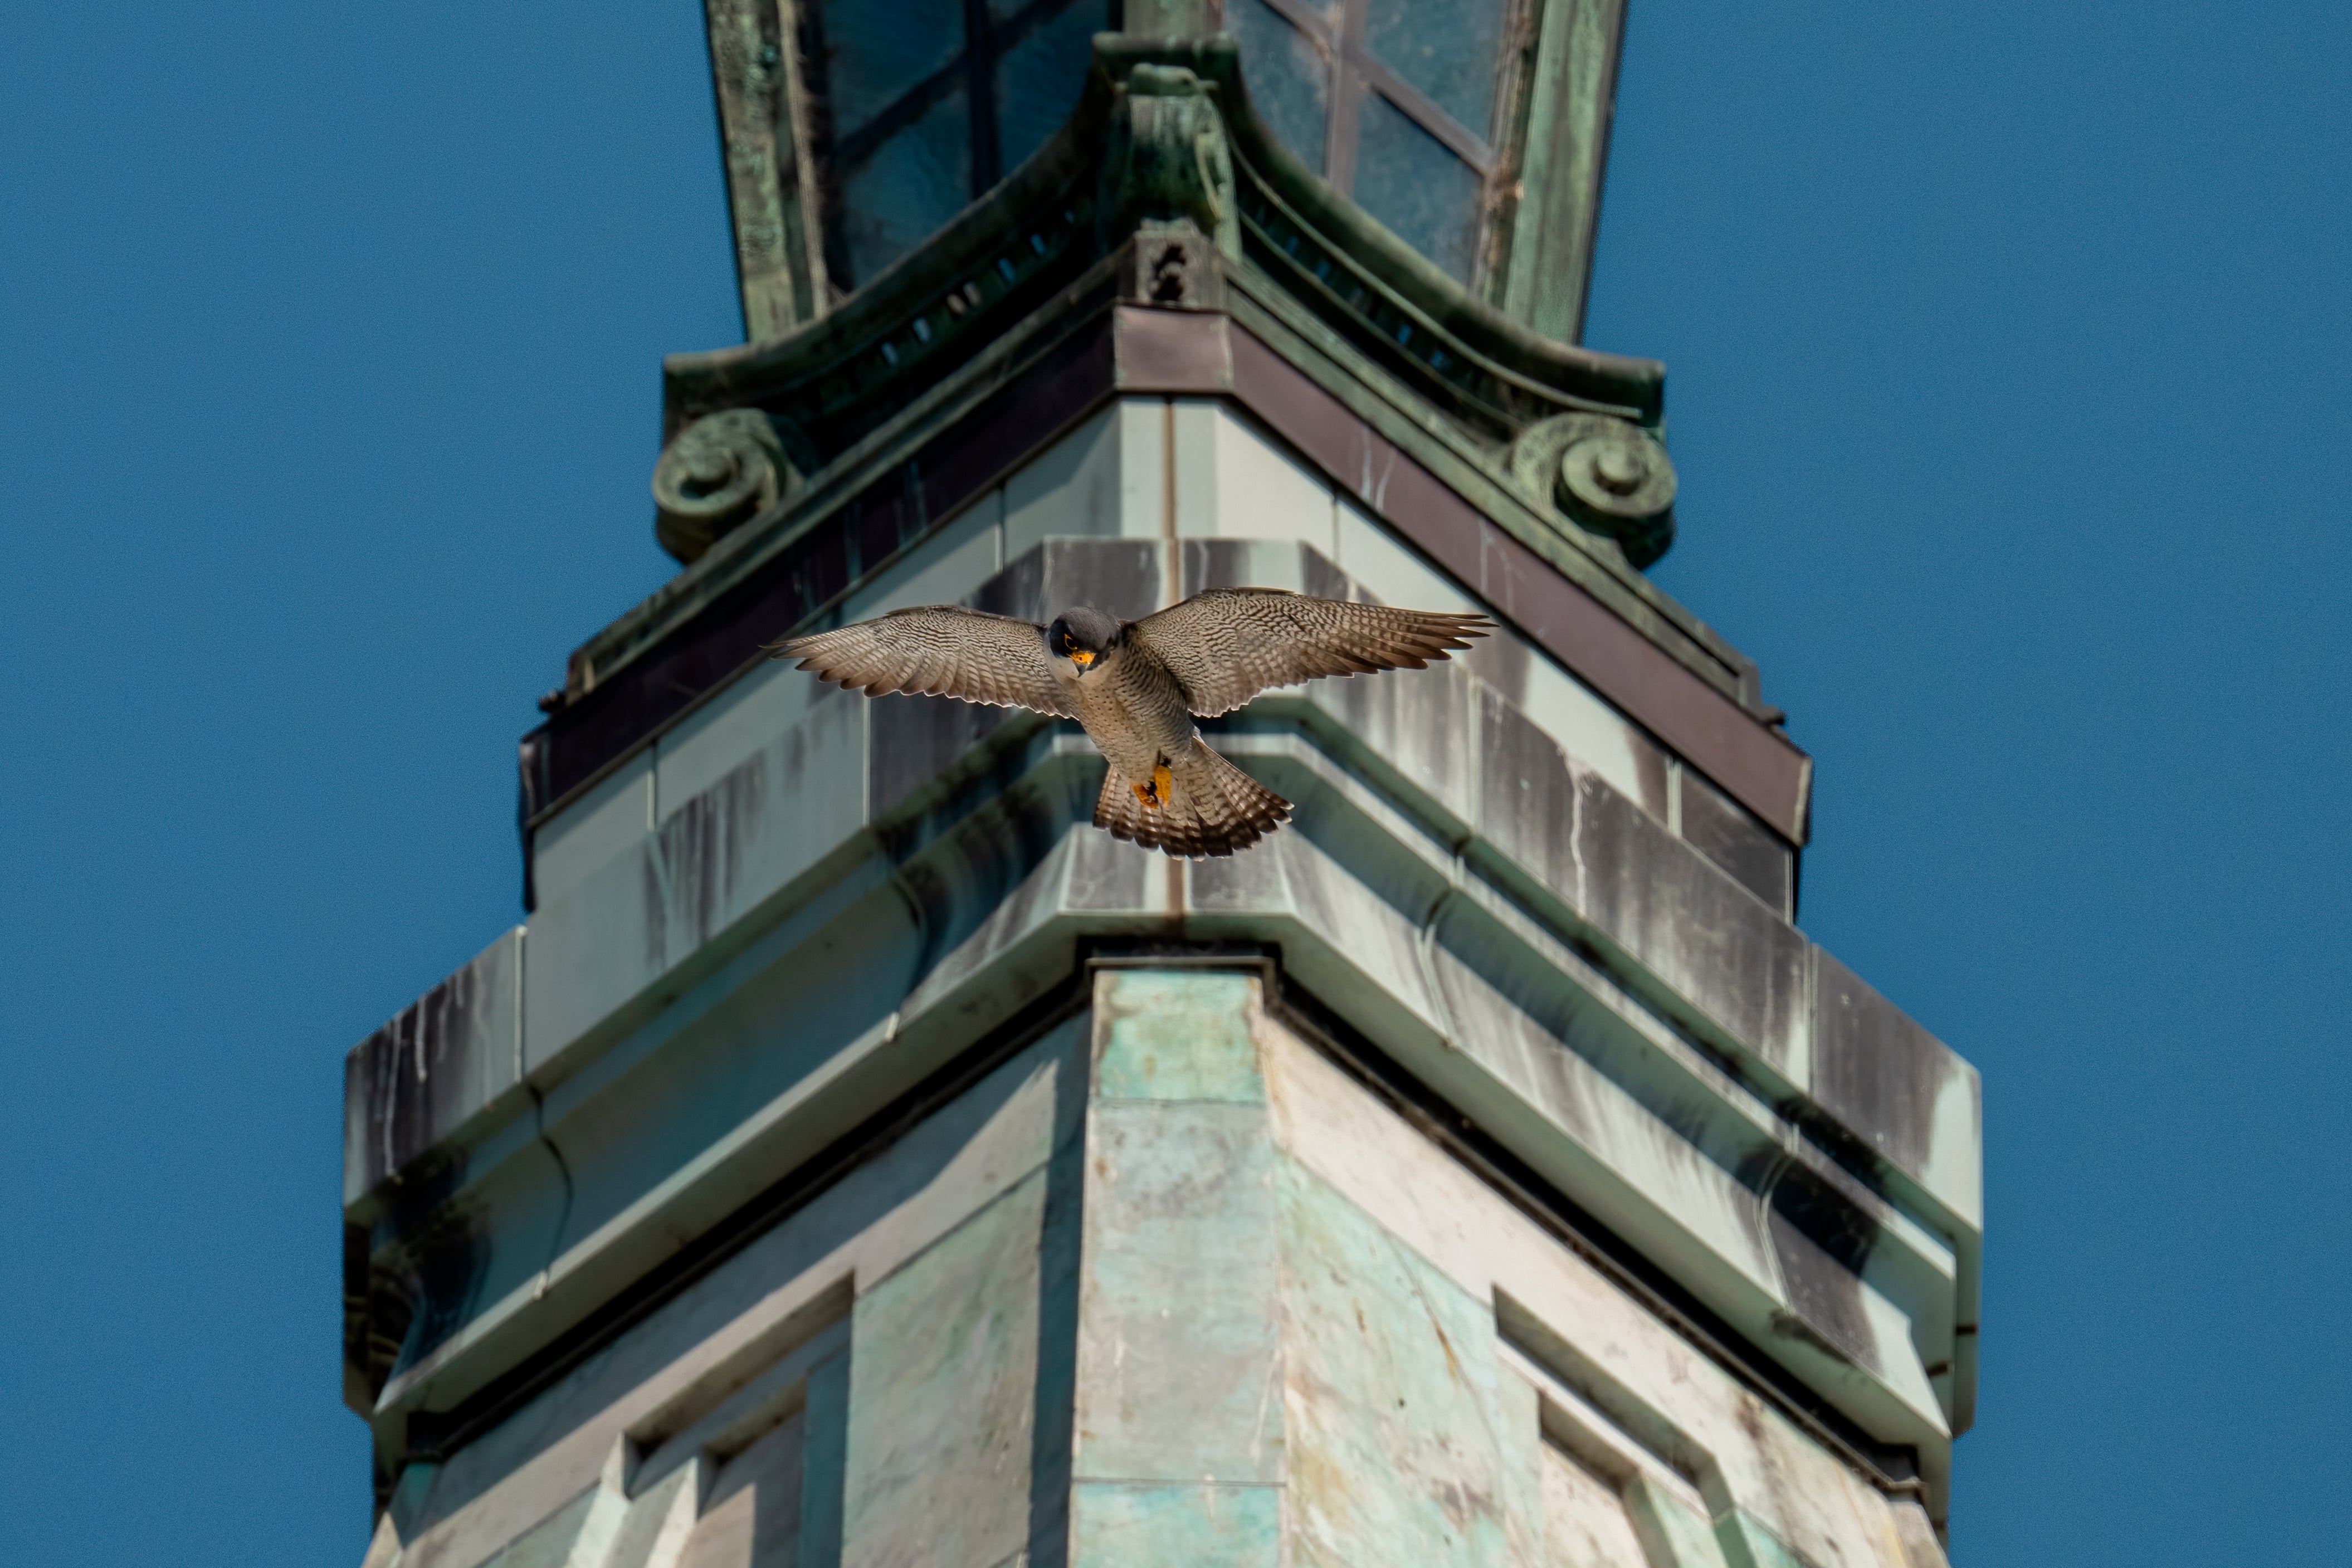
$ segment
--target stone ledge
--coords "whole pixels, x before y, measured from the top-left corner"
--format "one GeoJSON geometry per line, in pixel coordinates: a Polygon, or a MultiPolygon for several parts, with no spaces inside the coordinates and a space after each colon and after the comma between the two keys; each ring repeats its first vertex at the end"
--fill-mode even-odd
{"type": "MultiPolygon", "coordinates": [[[[1227,747],[1300,800],[1301,823],[1243,860],[1189,866],[1172,886],[1147,857],[1082,825],[1099,768],[1082,737],[1034,734],[971,792],[890,831],[894,850],[830,881],[843,892],[745,945],[698,978],[661,982],[677,998],[548,1085],[545,1136],[572,1168],[620,1172],[667,1145],[669,1172],[609,1212],[584,1192],[559,1235],[517,1257],[478,1256],[462,1329],[387,1386],[381,1409],[440,1406],[550,1336],[790,1166],[808,1157],[902,1086],[1068,974],[1084,935],[1167,933],[1274,937],[1301,980],[1507,1138],[1699,1292],[1873,1427],[1927,1442],[1947,1426],[1910,1340],[1973,1312],[1952,1297],[1950,1250],[1817,1157],[1734,1078],[1726,1076],[1524,914],[1509,925],[1517,901],[1491,883],[1454,904],[1492,907],[1468,927],[1444,903],[1465,841],[1430,833],[1431,801],[1417,818],[1328,757],[1301,726],[1225,736],[1227,747]],[[611,1124],[612,1110],[645,1101],[648,1074],[741,1076],[677,1044],[794,950],[844,930],[866,932],[800,981],[864,997],[875,1019],[821,1053],[719,1138],[611,1124]],[[1668,1134],[1685,1171],[1713,1170],[1717,1197],[1696,1200],[1687,1180],[1622,1166],[1644,1145],[1712,1104],[1699,1145],[1668,1134]],[[1473,975],[1507,936],[1527,955],[1526,973],[1559,976],[1568,1014],[1516,987],[1473,975]],[[1843,1260],[1813,1239],[1823,1201],[1877,1242],[1843,1260]],[[1757,1158],[1808,1177],[1754,1187],[1757,1158]],[[601,1118],[589,1160],[576,1141],[601,1118]],[[1612,998],[1598,1015],[1572,999],[1612,998]]],[[[532,1209],[524,1165],[468,1172],[477,1237],[541,1232],[496,1219],[532,1209]]],[[[381,1238],[395,1265],[407,1245],[397,1232],[381,1238]]]]}

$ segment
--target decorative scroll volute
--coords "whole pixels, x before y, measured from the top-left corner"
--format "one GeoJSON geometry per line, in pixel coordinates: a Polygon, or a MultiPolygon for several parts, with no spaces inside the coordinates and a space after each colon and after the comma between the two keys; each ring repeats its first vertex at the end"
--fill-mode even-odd
{"type": "Polygon", "coordinates": [[[782,443],[769,417],[756,410],[736,409],[708,415],[687,426],[665,449],[656,465],[651,486],[658,515],[656,533],[662,547],[682,562],[692,563],[720,537],[800,488],[801,477],[785,459],[782,443]]]}
{"type": "Polygon", "coordinates": [[[1647,431],[1625,420],[1591,413],[1573,413],[1541,422],[1524,432],[1511,449],[1511,470],[1524,489],[1547,498],[1559,513],[1586,531],[1616,540],[1632,566],[1644,570],[1665,553],[1675,536],[1673,507],[1677,487],[1676,475],[1664,448],[1647,431]]]}
{"type": "Polygon", "coordinates": [[[1101,176],[1097,222],[1105,246],[1115,245],[1142,223],[1188,220],[1213,239],[1221,253],[1239,257],[1241,231],[1232,156],[1223,121],[1205,83],[1188,68],[1146,63],[1134,65],[1118,89],[1101,176]]]}

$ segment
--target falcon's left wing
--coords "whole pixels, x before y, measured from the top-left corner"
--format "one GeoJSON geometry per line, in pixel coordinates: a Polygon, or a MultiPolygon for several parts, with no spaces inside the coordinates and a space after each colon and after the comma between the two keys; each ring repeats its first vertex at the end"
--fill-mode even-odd
{"type": "Polygon", "coordinates": [[[877,619],[770,645],[772,658],[794,658],[822,679],[861,689],[871,697],[896,693],[946,695],[978,704],[1024,707],[1055,716],[1075,717],[1045,653],[1044,628],[1026,621],[948,605],[902,609],[877,619]]]}
{"type": "Polygon", "coordinates": [[[1492,622],[1476,614],[1429,612],[1307,596],[1282,590],[1242,588],[1212,590],[1132,623],[1128,633],[1174,673],[1186,690],[1191,712],[1209,717],[1238,708],[1260,690],[1318,677],[1423,666],[1489,632],[1492,622]]]}

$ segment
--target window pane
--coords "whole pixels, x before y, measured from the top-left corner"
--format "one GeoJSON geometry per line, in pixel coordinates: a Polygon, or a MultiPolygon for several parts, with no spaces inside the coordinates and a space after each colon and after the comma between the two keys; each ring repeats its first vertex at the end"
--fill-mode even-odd
{"type": "Polygon", "coordinates": [[[845,235],[852,273],[850,287],[862,286],[894,260],[926,239],[969,204],[971,160],[968,96],[961,90],[944,96],[919,120],[883,142],[862,167],[849,172],[844,183],[845,235]]]}
{"type": "Polygon", "coordinates": [[[963,48],[961,0],[897,0],[877,5],[868,0],[835,0],[822,8],[825,83],[836,138],[845,138],[926,78],[950,63],[963,48]]]}
{"type": "Polygon", "coordinates": [[[1277,137],[1314,172],[1324,172],[1330,68],[1320,49],[1262,0],[1227,0],[1225,24],[1240,43],[1246,89],[1261,117],[1277,137]]]}
{"type": "Polygon", "coordinates": [[[1466,285],[1475,253],[1480,182],[1475,171],[1377,93],[1367,92],[1361,107],[1353,195],[1356,201],[1390,230],[1466,285]]]}
{"type": "Polygon", "coordinates": [[[1099,0],[1082,0],[1041,23],[999,58],[996,70],[998,141],[1002,171],[1008,174],[1065,124],[1077,101],[1091,58],[1090,39],[1095,32],[1108,30],[1105,10],[1099,0]]]}
{"type": "Polygon", "coordinates": [[[1506,0],[1370,0],[1365,21],[1365,42],[1372,53],[1475,134],[1490,140],[1507,9],[1506,0]]]}

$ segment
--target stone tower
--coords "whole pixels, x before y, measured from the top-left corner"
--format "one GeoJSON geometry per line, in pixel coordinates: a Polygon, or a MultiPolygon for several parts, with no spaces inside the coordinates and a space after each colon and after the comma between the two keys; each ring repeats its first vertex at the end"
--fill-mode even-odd
{"type": "Polygon", "coordinates": [[[1941,1563],[1954,1438],[1972,1419],[1981,1211],[1977,1074],[1793,925],[1811,774],[1745,658],[1641,575],[1674,535],[1660,365],[1580,348],[1622,0],[706,0],[748,340],[667,361],[656,524],[679,574],[579,650],[520,753],[527,918],[351,1052],[346,1112],[345,1396],[375,1438],[374,1568],[1154,1568],[1195,1565],[1923,1568],[1941,1563]],[[1076,727],[1024,713],[820,688],[760,644],[903,605],[957,601],[1040,620],[1080,601],[1131,617],[1225,583],[1486,612],[1498,632],[1448,664],[1273,692],[1206,727],[1213,744],[1297,804],[1296,823],[1239,857],[1187,864],[1114,841],[1088,823],[1103,765],[1076,727]]]}

